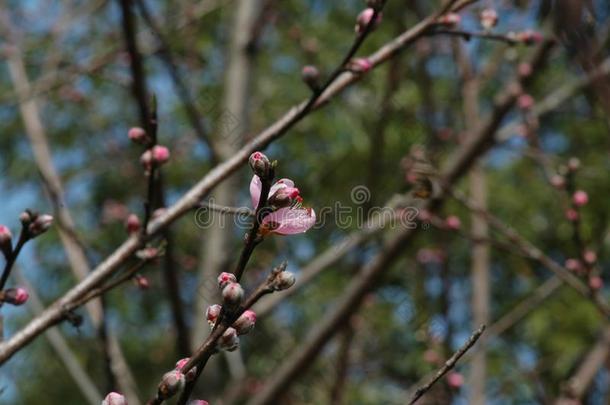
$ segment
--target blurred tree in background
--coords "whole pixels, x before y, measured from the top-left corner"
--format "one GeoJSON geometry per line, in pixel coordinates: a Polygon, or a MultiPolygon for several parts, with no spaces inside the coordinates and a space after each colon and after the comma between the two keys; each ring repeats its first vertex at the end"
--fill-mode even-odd
{"type": "MultiPolygon", "coordinates": [[[[255,329],[241,340],[240,351],[213,356],[194,391],[212,404],[246,403],[260,392],[290,355],[300,349],[367,264],[380,254],[398,230],[382,229],[302,284],[301,274],[323,251],[340,249],[343,238],[363,231],[363,219],[398,197],[431,186],[433,195],[443,194],[444,204],[421,209],[422,198],[416,198],[419,213],[415,235],[404,242],[354,312],[335,327],[320,355],[311,356],[276,403],[405,404],[422,377],[437,369],[484,322],[488,327],[483,339],[419,403],[547,404],[573,397],[587,405],[610,401],[607,317],[591,301],[606,302],[610,243],[607,202],[610,185],[610,89],[608,43],[610,8],[605,1],[476,1],[459,11],[459,24],[438,26],[371,71],[356,73],[360,80],[307,117],[264,152],[278,162],[277,177],[294,179],[307,204],[317,210],[319,223],[304,235],[268,238],[255,251],[242,285],[249,292],[283,259],[297,276],[297,290],[259,318],[255,329]],[[490,118],[497,117],[497,126],[446,193],[437,178],[490,118]],[[553,265],[574,276],[587,293],[580,294],[554,274],[553,265]],[[541,64],[528,63],[548,38],[555,40],[541,64]],[[496,10],[499,22],[487,30],[481,27],[481,12],[496,10]],[[460,195],[493,216],[504,228],[459,202],[460,195]],[[531,78],[526,89],[509,85],[515,76],[531,78]],[[502,94],[515,98],[505,111],[497,112],[502,94]],[[521,248],[526,240],[540,253],[521,248]]],[[[32,139],[32,114],[38,115],[77,233],[92,269],[127,238],[124,223],[130,212],[142,217],[147,185],[139,159],[143,151],[126,136],[131,127],[143,126],[132,90],[132,58],[125,47],[125,18],[120,1],[5,1],[1,10],[0,128],[1,222],[18,234],[20,212],[27,207],[56,215],[32,139]]],[[[157,95],[158,142],[171,148],[171,158],[161,171],[162,193],[157,193],[154,208],[171,205],[196,182],[313,92],[301,79],[302,67],[314,64],[324,80],[340,62],[354,40],[355,17],[367,6],[364,1],[271,0],[129,1],[147,92],[157,95]]],[[[219,302],[215,278],[220,271],[231,271],[240,254],[245,229],[225,215],[225,226],[202,229],[193,210],[164,230],[164,255],[139,271],[151,287],[129,281],[103,296],[103,322],[97,326],[84,306],[73,312],[84,320],[78,328],[66,321],[54,328],[67,345],[67,355],[80,365],[100,395],[130,385],[143,404],[155,391],[161,375],[202,343],[209,331],[205,316],[207,305],[219,302]],[[115,337],[133,381],[110,365],[115,337]]],[[[51,341],[41,335],[0,367],[0,404],[90,404],[51,341]]],[[[76,283],[56,225],[24,248],[8,286],[30,284],[46,308],[76,283]]],[[[381,24],[365,41],[357,56],[367,56],[441,8],[441,2],[387,0],[381,24]]],[[[243,167],[205,199],[226,206],[250,207],[250,171],[243,167]]],[[[3,305],[5,341],[35,316],[31,310],[3,305]]]]}

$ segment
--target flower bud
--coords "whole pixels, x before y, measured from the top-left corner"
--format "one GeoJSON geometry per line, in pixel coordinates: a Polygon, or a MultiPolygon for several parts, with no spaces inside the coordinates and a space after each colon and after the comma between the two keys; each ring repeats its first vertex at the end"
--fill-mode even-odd
{"type": "Polygon", "coordinates": [[[134,277],[134,282],[139,289],[146,290],[150,288],[150,283],[147,277],[137,274],[134,277]]]}
{"type": "Polygon", "coordinates": [[[21,222],[23,226],[28,226],[34,218],[33,217],[32,213],[28,210],[27,210],[23,212],[22,212],[19,217],[20,221],[21,222]]]}
{"type": "Polygon", "coordinates": [[[543,40],[543,36],[539,33],[532,30],[525,30],[527,31],[520,32],[516,34],[516,39],[521,42],[522,42],[527,45],[530,45],[541,42],[543,40]]]}
{"type": "Polygon", "coordinates": [[[158,397],[161,399],[167,399],[173,396],[183,388],[185,384],[185,376],[180,371],[174,370],[173,371],[167,372],[162,378],[161,382],[158,387],[158,397]]]}
{"type": "Polygon", "coordinates": [[[137,215],[135,214],[130,214],[127,218],[125,222],[125,227],[128,233],[130,234],[134,234],[139,232],[141,227],[140,221],[137,215]]]}
{"type": "Polygon", "coordinates": [[[582,264],[581,263],[578,259],[570,258],[566,260],[565,265],[566,269],[573,272],[578,274],[582,272],[583,268],[582,264]]]}
{"type": "Polygon", "coordinates": [[[0,250],[4,255],[7,259],[12,253],[12,235],[10,229],[4,225],[0,225],[0,250]]]}
{"type": "Polygon", "coordinates": [[[289,288],[293,285],[295,284],[296,280],[295,275],[292,273],[287,271],[283,271],[277,275],[276,281],[274,285],[274,289],[278,291],[284,290],[289,288]]]}
{"type": "Polygon", "coordinates": [[[581,207],[587,204],[589,200],[588,195],[585,191],[579,190],[577,190],[573,195],[572,199],[575,206],[580,207],[581,207]]]}
{"type": "Polygon", "coordinates": [[[128,132],[128,136],[131,141],[140,144],[146,144],[149,142],[149,138],[146,133],[144,129],[139,127],[132,127],[128,132]]]}
{"type": "Polygon", "coordinates": [[[235,306],[240,304],[242,300],[244,295],[244,291],[240,284],[234,282],[230,282],[223,288],[222,293],[223,302],[230,306],[235,306]]]}
{"type": "Polygon", "coordinates": [[[320,85],[319,80],[320,82],[320,74],[317,68],[311,65],[307,65],[302,68],[301,76],[304,83],[306,83],[311,89],[315,91],[315,90],[319,89],[320,85]]]}
{"type": "Polygon", "coordinates": [[[219,339],[218,342],[219,347],[227,351],[232,351],[236,350],[239,346],[239,338],[236,329],[229,327],[219,339]]]}
{"type": "Polygon", "coordinates": [[[460,229],[461,225],[461,221],[460,220],[457,216],[451,215],[446,218],[445,223],[446,227],[451,230],[455,231],[460,229]]]}
{"type": "Polygon", "coordinates": [[[589,278],[589,286],[591,289],[596,291],[601,289],[603,286],[603,281],[601,277],[597,276],[593,276],[589,278]]]}
{"type": "Polygon", "coordinates": [[[246,334],[254,328],[256,321],[256,313],[251,310],[247,310],[234,322],[233,327],[237,330],[238,335],[242,335],[246,334]]]}
{"type": "Polygon", "coordinates": [[[523,62],[518,65],[518,74],[522,77],[528,77],[533,73],[533,69],[531,64],[526,62],[523,62]]]}
{"type": "Polygon", "coordinates": [[[461,21],[461,17],[459,14],[455,13],[449,13],[442,16],[437,19],[437,23],[445,26],[449,28],[456,28],[458,24],[459,25],[461,21]]]}
{"type": "Polygon", "coordinates": [[[558,189],[562,189],[565,185],[565,178],[557,173],[550,178],[550,182],[552,186],[558,189]]]}
{"type": "Polygon", "coordinates": [[[349,69],[354,72],[357,73],[366,73],[372,69],[373,65],[371,61],[367,58],[356,58],[349,62],[349,69]]]}
{"type": "MultiPolygon", "coordinates": [[[[356,24],[355,29],[356,34],[362,34],[366,29],[375,14],[375,10],[369,7],[364,10],[358,15],[356,24]]],[[[372,29],[376,29],[381,22],[382,18],[382,14],[378,13],[373,24],[372,29]]]]}
{"type": "Polygon", "coordinates": [[[249,158],[249,164],[253,172],[260,178],[266,178],[269,176],[269,172],[271,167],[271,164],[269,160],[266,155],[260,152],[254,152],[249,158]]]}
{"type": "Polygon", "coordinates": [[[498,15],[495,9],[489,8],[487,8],[482,11],[480,15],[480,21],[481,25],[485,30],[489,30],[495,26],[497,25],[498,19],[498,15]]]}
{"type": "Polygon", "coordinates": [[[34,220],[29,226],[28,229],[33,238],[45,232],[49,229],[52,224],[53,220],[53,216],[46,214],[38,215],[34,220]]]}
{"type": "Polygon", "coordinates": [[[176,370],[179,371],[184,374],[185,378],[185,381],[191,381],[195,379],[197,372],[197,367],[194,367],[189,370],[185,373],[182,372],[183,367],[187,364],[190,359],[191,358],[183,358],[176,363],[176,370]]]}
{"type": "Polygon", "coordinates": [[[528,110],[532,108],[534,104],[534,100],[532,96],[528,94],[523,94],[518,97],[517,102],[518,107],[523,110],[528,110]]]}
{"type": "Polygon", "coordinates": [[[580,161],[578,158],[574,157],[573,157],[568,160],[568,170],[572,172],[573,172],[577,171],[580,167],[580,161]]]}
{"type": "Polygon", "coordinates": [[[459,373],[454,371],[450,371],[447,375],[447,382],[449,386],[450,387],[454,389],[458,389],[463,385],[464,381],[463,375],[459,373]]]}
{"type": "Polygon", "coordinates": [[[19,287],[15,288],[11,288],[7,289],[0,293],[1,298],[2,296],[2,302],[8,303],[17,306],[23,305],[28,300],[29,296],[28,292],[24,288],[19,287]]]}
{"type": "Polygon", "coordinates": [[[115,392],[111,392],[106,396],[101,405],[127,405],[127,401],[125,397],[125,396],[115,392]]]}
{"type": "Polygon", "coordinates": [[[570,208],[565,211],[565,216],[567,220],[571,222],[575,222],[579,220],[580,217],[579,212],[572,208],[570,208]]]}
{"type": "Polygon", "coordinates": [[[206,311],[206,319],[207,319],[210,326],[214,326],[221,312],[223,306],[216,304],[213,305],[209,306],[206,311]]]}
{"type": "Polygon", "coordinates": [[[208,405],[210,404],[206,401],[202,400],[194,400],[190,402],[189,405],[208,405]]]}
{"type": "Polygon", "coordinates": [[[159,255],[159,252],[157,248],[151,247],[147,247],[136,251],[136,257],[137,257],[142,260],[151,260],[155,258],[159,255]]]}
{"type": "Polygon", "coordinates": [[[583,257],[586,263],[590,265],[592,265],[596,263],[597,261],[597,254],[592,250],[586,250],[583,255],[583,257]]]}
{"type": "Polygon", "coordinates": [[[221,290],[225,288],[229,283],[234,283],[238,282],[234,274],[226,272],[222,272],[218,277],[217,279],[219,287],[221,290]]]}
{"type": "Polygon", "coordinates": [[[159,166],[164,164],[169,160],[170,156],[170,152],[168,148],[164,146],[160,145],[155,145],[151,150],[152,154],[152,158],[155,164],[159,165],[159,166]]]}

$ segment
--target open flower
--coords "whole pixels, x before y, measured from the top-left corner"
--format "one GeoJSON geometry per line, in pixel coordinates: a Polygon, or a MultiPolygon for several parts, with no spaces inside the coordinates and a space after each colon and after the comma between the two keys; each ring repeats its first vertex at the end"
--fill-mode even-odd
{"type": "MultiPolygon", "coordinates": [[[[261,233],[265,234],[272,233],[283,235],[287,235],[301,233],[305,232],[314,225],[316,217],[313,209],[296,206],[293,204],[302,202],[298,188],[294,187],[294,182],[289,179],[279,179],[270,189],[268,200],[273,208],[278,208],[264,217],[261,223],[261,233]]],[[[254,175],[250,185],[250,191],[253,207],[257,208],[259,201],[262,188],[262,184],[260,178],[254,175]]]]}

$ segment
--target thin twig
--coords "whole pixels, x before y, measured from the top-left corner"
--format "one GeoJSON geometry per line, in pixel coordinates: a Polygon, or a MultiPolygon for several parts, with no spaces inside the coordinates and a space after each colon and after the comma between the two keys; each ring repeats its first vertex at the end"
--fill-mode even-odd
{"type": "Polygon", "coordinates": [[[485,330],[485,325],[481,325],[478,330],[476,330],[459,350],[453,354],[437,372],[433,378],[425,385],[417,389],[412,399],[410,400],[409,405],[414,404],[419,399],[439,380],[449,371],[453,368],[463,355],[471,348],[472,348],[485,330]]]}

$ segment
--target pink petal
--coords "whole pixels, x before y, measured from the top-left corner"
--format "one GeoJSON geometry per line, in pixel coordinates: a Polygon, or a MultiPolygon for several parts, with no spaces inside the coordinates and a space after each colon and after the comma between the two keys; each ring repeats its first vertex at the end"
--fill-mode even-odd
{"type": "Polygon", "coordinates": [[[258,205],[262,188],[262,184],[260,178],[256,175],[254,175],[251,181],[250,186],[250,191],[253,208],[256,209],[258,205]]]}
{"type": "Polygon", "coordinates": [[[287,208],[282,208],[266,216],[262,221],[263,225],[272,224],[274,225],[270,227],[270,232],[282,235],[288,235],[300,233],[304,233],[314,225],[316,218],[314,210],[310,208],[300,208],[298,209],[286,207],[287,208]]]}
{"type": "Polygon", "coordinates": [[[270,189],[269,196],[270,197],[278,190],[287,187],[294,187],[294,183],[292,180],[284,178],[279,180],[274,183],[270,189]]]}

